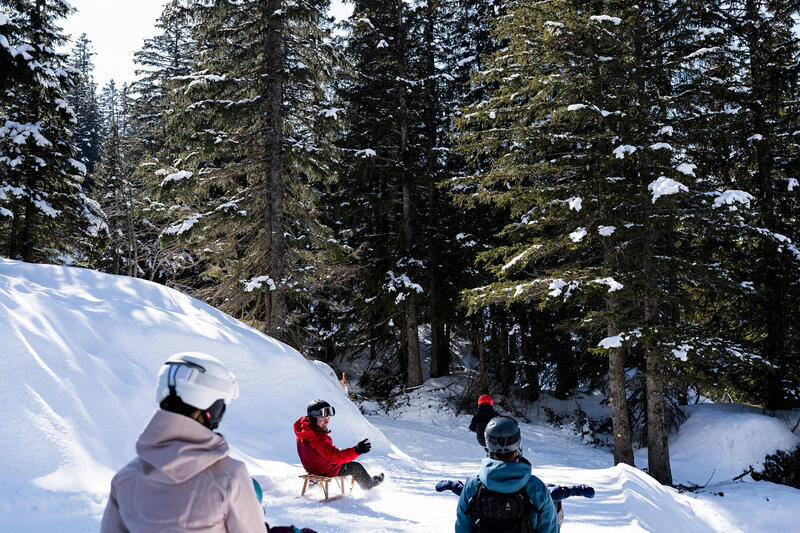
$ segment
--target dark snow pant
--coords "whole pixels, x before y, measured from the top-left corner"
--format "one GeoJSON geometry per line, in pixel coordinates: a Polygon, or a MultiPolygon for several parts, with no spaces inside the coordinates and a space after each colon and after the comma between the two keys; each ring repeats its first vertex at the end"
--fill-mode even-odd
{"type": "Polygon", "coordinates": [[[376,485],[375,481],[368,473],[362,464],[354,461],[348,463],[342,464],[341,468],[338,474],[340,476],[352,475],[354,479],[362,489],[370,489],[376,485]]]}

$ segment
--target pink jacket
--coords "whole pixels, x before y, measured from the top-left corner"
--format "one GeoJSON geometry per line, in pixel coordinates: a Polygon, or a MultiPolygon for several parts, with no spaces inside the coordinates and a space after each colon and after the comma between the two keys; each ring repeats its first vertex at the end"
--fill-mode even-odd
{"type": "Polygon", "coordinates": [[[159,409],[153,416],[136,443],[137,457],[117,473],[112,480],[110,495],[101,524],[101,533],[132,532],[193,532],[220,533],[245,532],[249,533],[266,531],[263,511],[257,499],[251,479],[244,464],[228,457],[229,449],[224,437],[213,432],[191,418],[159,409]]]}

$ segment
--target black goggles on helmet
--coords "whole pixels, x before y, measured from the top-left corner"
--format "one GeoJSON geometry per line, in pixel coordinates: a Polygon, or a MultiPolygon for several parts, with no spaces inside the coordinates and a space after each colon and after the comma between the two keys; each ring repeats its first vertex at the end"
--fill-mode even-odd
{"type": "Polygon", "coordinates": [[[506,437],[498,436],[487,436],[486,440],[501,449],[508,449],[515,448],[515,444],[521,440],[521,433],[517,433],[506,437]]]}
{"type": "Polygon", "coordinates": [[[331,406],[327,406],[319,409],[320,410],[316,410],[309,412],[310,416],[326,418],[335,415],[335,409],[331,406]]]}

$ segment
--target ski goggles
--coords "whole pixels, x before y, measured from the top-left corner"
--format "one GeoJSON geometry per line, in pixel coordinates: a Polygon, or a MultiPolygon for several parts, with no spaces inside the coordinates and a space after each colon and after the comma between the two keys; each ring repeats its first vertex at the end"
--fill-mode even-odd
{"type": "Polygon", "coordinates": [[[494,451],[501,451],[501,452],[518,450],[520,447],[521,435],[519,432],[509,436],[486,436],[486,441],[494,451]]]}
{"type": "Polygon", "coordinates": [[[327,406],[317,410],[313,411],[309,414],[312,416],[324,418],[330,417],[335,415],[335,409],[331,406],[327,406]]]}

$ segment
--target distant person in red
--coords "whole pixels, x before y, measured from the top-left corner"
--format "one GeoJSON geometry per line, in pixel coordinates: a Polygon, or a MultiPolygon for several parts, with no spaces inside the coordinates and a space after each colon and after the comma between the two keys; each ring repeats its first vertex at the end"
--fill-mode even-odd
{"type": "Polygon", "coordinates": [[[380,484],[384,479],[384,473],[374,476],[370,476],[364,467],[358,462],[354,461],[357,457],[370,451],[371,445],[368,439],[364,439],[355,446],[341,450],[333,446],[328,427],[331,416],[335,415],[335,409],[327,402],[323,400],[313,400],[307,407],[307,416],[302,417],[296,421],[293,427],[297,438],[297,450],[303,467],[311,474],[331,477],[352,475],[362,489],[370,489],[380,484]]]}
{"type": "Polygon", "coordinates": [[[487,425],[492,418],[499,416],[498,412],[493,409],[493,400],[489,394],[483,394],[478,399],[478,408],[471,421],[469,428],[471,431],[476,432],[477,439],[481,446],[486,450],[486,445],[484,432],[487,425]]]}

